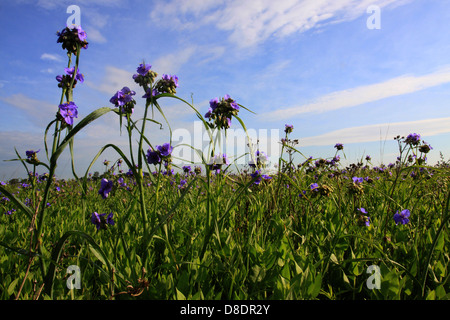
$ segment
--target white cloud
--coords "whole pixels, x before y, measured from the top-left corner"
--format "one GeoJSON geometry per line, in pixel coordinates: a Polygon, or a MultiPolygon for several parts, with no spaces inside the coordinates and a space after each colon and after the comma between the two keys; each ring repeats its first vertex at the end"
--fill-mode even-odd
{"type": "Polygon", "coordinates": [[[214,24],[218,29],[230,32],[229,40],[241,48],[248,48],[259,44],[267,40],[271,37],[282,37],[335,23],[340,23],[353,20],[367,13],[367,8],[371,5],[376,5],[381,8],[394,7],[405,4],[412,0],[282,0],[278,1],[266,0],[243,1],[239,0],[225,1],[198,1],[194,4],[181,0],[174,0],[170,2],[159,2],[149,16],[156,21],[171,21],[171,25],[175,28],[190,29],[204,27],[208,24],[214,24]]]}
{"type": "Polygon", "coordinates": [[[260,115],[264,118],[274,120],[287,119],[299,114],[314,112],[319,113],[356,106],[390,97],[407,94],[422,90],[450,82],[450,67],[445,67],[433,73],[419,76],[406,75],[387,80],[383,82],[330,93],[317,99],[313,102],[298,106],[284,109],[280,109],[272,112],[260,115]]]}
{"type": "Polygon", "coordinates": [[[56,103],[55,105],[47,102],[34,99],[28,97],[23,94],[14,94],[7,97],[1,97],[0,99],[10,105],[19,109],[23,111],[27,118],[29,118],[32,122],[41,127],[43,123],[48,123],[55,115],[58,110],[58,106],[56,103]]]}
{"type": "Polygon", "coordinates": [[[176,53],[166,54],[156,60],[152,63],[152,69],[157,70],[158,73],[174,74],[178,72],[182,65],[186,63],[194,54],[197,50],[195,46],[191,46],[184,49],[176,53]]]}
{"type": "Polygon", "coordinates": [[[336,143],[341,143],[345,144],[380,141],[384,141],[385,138],[390,139],[398,135],[405,136],[411,133],[419,133],[426,142],[427,137],[446,133],[450,133],[450,117],[446,118],[439,118],[404,122],[386,123],[362,126],[340,129],[316,136],[304,138],[300,139],[300,147],[311,146],[324,146],[328,145],[332,146],[336,143]]]}
{"type": "Polygon", "coordinates": [[[129,87],[132,90],[138,91],[139,87],[134,81],[132,77],[134,73],[129,71],[118,68],[111,66],[105,66],[105,74],[103,80],[98,85],[88,81],[85,81],[87,85],[101,92],[107,93],[112,97],[117,91],[122,89],[125,86],[129,87]]]}
{"type": "Polygon", "coordinates": [[[85,29],[88,37],[88,42],[102,43],[106,43],[107,41],[100,31],[101,30],[91,27],[89,27],[85,29]]]}
{"type": "Polygon", "coordinates": [[[54,54],[53,54],[46,53],[42,54],[40,58],[43,60],[58,61],[56,62],[62,61],[62,60],[61,56],[54,54]]]}

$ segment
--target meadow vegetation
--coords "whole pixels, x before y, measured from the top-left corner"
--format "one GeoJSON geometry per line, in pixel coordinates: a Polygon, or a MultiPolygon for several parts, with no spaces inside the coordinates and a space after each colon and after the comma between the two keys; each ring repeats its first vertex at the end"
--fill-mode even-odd
{"type": "MultiPolygon", "coordinates": [[[[109,99],[113,106],[98,109],[79,121],[73,94],[75,86],[84,82],[84,76],[79,69],[81,52],[88,48],[86,33],[79,27],[67,27],[58,33],[58,41],[67,52],[69,61],[64,75],[55,77],[62,92],[57,112],[44,131],[45,150],[16,151],[18,164],[23,164],[29,179],[2,182],[0,188],[0,299],[81,299],[88,300],[127,299],[227,299],[231,300],[308,299],[340,300],[353,299],[450,299],[449,273],[449,202],[450,164],[443,159],[433,166],[427,163],[426,156],[433,149],[416,133],[395,137],[398,147],[398,157],[388,164],[373,166],[369,155],[351,165],[342,165],[341,160],[345,155],[344,145],[336,142],[334,158],[306,158],[296,146],[295,128],[288,124],[284,128],[285,136],[280,142],[282,152],[275,172],[266,171],[267,158],[263,150],[248,150],[252,160],[245,168],[236,166],[226,155],[220,153],[220,136],[225,135],[234,120],[246,131],[238,112],[248,110],[229,96],[211,99],[209,110],[203,115],[190,103],[176,95],[178,76],[165,74],[160,78],[145,61],[139,65],[133,78],[142,89],[143,107],[134,99],[137,93],[124,86],[109,99]],[[157,112],[164,116],[163,99],[178,99],[201,120],[211,139],[208,154],[196,149],[202,163],[189,163],[177,168],[173,163],[171,137],[162,145],[152,145],[148,123],[163,125],[150,116],[157,112]],[[120,130],[129,137],[128,155],[113,143],[102,146],[83,175],[79,176],[73,169],[73,178],[65,180],[55,176],[58,159],[63,151],[72,153],[77,133],[103,115],[113,111],[120,119],[120,130]],[[104,161],[105,173],[92,175],[91,169],[106,149],[113,149],[118,158],[104,161]],[[69,271],[73,265],[79,269],[79,288],[69,288],[74,279],[69,271]],[[143,119],[133,119],[135,108],[144,108],[143,119]]],[[[170,121],[164,118],[170,131],[170,121]]]]}

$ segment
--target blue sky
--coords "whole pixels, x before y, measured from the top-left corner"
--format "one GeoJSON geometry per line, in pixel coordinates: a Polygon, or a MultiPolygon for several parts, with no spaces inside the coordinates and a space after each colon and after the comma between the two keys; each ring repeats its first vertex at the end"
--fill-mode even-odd
{"type": "MultiPolygon", "coordinates": [[[[159,74],[176,74],[179,78],[178,96],[189,101],[204,115],[210,99],[228,94],[241,104],[254,111],[256,115],[243,110],[239,113],[247,127],[260,141],[262,151],[274,154],[273,140],[282,137],[285,124],[295,125],[291,138],[299,138],[298,148],[305,156],[331,157],[335,154],[334,143],[343,143],[347,161],[354,162],[369,154],[375,165],[393,162],[398,154],[394,136],[417,132],[434,148],[428,157],[430,164],[435,164],[441,151],[447,161],[450,157],[450,37],[448,1],[402,0],[305,0],[291,1],[249,0],[137,1],[114,0],[69,1],[61,0],[20,0],[0,3],[0,32],[3,44],[0,53],[0,160],[15,159],[14,147],[23,155],[27,149],[42,149],[38,155],[42,162],[46,160],[43,144],[44,129],[56,114],[61,92],[54,77],[62,73],[67,64],[67,56],[56,41],[56,32],[64,28],[70,15],[66,10],[69,5],[79,5],[82,28],[86,30],[89,47],[80,54],[80,71],[84,74],[85,82],[77,85],[73,98],[79,109],[79,120],[95,109],[111,105],[108,99],[125,85],[137,91],[136,117],[140,115],[145,102],[140,88],[135,85],[131,77],[144,59],[159,74]],[[379,29],[368,28],[374,13],[367,10],[371,5],[379,8],[379,29]]],[[[77,174],[83,175],[99,148],[108,143],[113,143],[127,151],[127,140],[125,134],[120,135],[118,117],[111,113],[97,120],[81,132],[75,139],[75,158],[77,174]]],[[[195,144],[195,114],[185,105],[170,98],[161,102],[174,134],[173,145],[184,143],[195,144]]],[[[7,180],[25,174],[20,162],[0,162],[0,180],[7,180]]],[[[156,125],[148,127],[147,136],[155,145],[169,140],[169,131],[156,125]]],[[[71,177],[68,151],[64,153],[58,167],[57,176],[71,177]]],[[[111,150],[106,150],[92,170],[103,171],[103,159],[114,161],[119,157],[111,150]]],[[[232,127],[238,136],[239,124],[235,120],[232,127]]]]}

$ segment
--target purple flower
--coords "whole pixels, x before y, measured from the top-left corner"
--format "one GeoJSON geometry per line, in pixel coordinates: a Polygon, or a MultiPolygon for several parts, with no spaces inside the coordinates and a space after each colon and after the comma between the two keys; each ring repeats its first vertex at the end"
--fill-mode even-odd
{"type": "Polygon", "coordinates": [[[409,223],[409,219],[408,219],[410,215],[410,211],[408,209],[404,209],[406,210],[402,210],[399,214],[398,210],[394,215],[393,218],[397,226],[400,222],[401,224],[405,224],[409,223]]]}
{"type": "Polygon", "coordinates": [[[219,103],[219,99],[218,98],[214,98],[212,99],[211,99],[209,103],[210,103],[210,107],[213,112],[217,107],[219,103]]]}
{"type": "Polygon", "coordinates": [[[106,213],[100,214],[96,212],[93,212],[91,218],[91,222],[96,226],[97,230],[104,229],[108,228],[107,227],[107,224],[112,225],[116,224],[115,223],[113,219],[113,215],[112,211],[107,217],[105,221],[105,219],[106,213]]]}
{"type": "Polygon", "coordinates": [[[353,182],[353,183],[358,184],[359,184],[363,183],[364,179],[361,177],[354,177],[352,178],[353,182]]]}
{"type": "Polygon", "coordinates": [[[156,147],[159,152],[161,156],[165,157],[169,157],[173,150],[172,146],[168,143],[166,143],[161,146],[158,146],[156,147]]]}
{"type": "Polygon", "coordinates": [[[303,189],[302,193],[299,194],[300,199],[301,198],[305,196],[306,195],[306,191],[304,190],[303,189]]]}
{"type": "Polygon", "coordinates": [[[106,199],[109,195],[109,194],[112,190],[113,185],[113,181],[109,181],[106,179],[102,179],[101,182],[101,186],[98,192],[102,197],[104,199],[106,199]]]}
{"type": "Polygon", "coordinates": [[[182,189],[185,185],[187,182],[186,180],[182,179],[180,182],[179,186],[178,184],[178,189],[182,189]]]}
{"type": "Polygon", "coordinates": [[[159,164],[161,161],[161,159],[158,152],[151,149],[150,148],[147,152],[147,162],[154,165],[159,164]]]}
{"type": "Polygon", "coordinates": [[[174,87],[178,87],[178,77],[175,75],[171,75],[163,74],[162,79],[168,82],[171,82],[176,86],[174,87]]]}
{"type": "Polygon", "coordinates": [[[78,81],[81,83],[85,82],[84,81],[84,77],[82,73],[81,74],[78,68],[77,69],[74,82],[73,80],[74,70],[75,72],[75,67],[71,67],[73,68],[66,68],[64,69],[66,74],[64,75],[60,75],[56,76],[56,80],[59,82],[58,87],[61,87],[59,88],[65,87],[69,88],[71,86],[72,82],[73,81],[73,87],[74,89],[78,81]]]}
{"type": "Polygon", "coordinates": [[[144,76],[148,73],[152,66],[149,64],[140,64],[138,68],[137,69],[138,74],[142,75],[140,76],[144,76]]]}
{"type": "Polygon", "coordinates": [[[31,160],[36,157],[36,155],[40,150],[40,149],[36,151],[32,150],[30,150],[26,151],[26,155],[29,160],[31,160]]]}
{"type": "Polygon", "coordinates": [[[77,30],[77,34],[78,38],[81,42],[83,42],[87,39],[87,35],[85,31],[80,27],[82,26],[76,26],[75,29],[77,30]]]}
{"type": "Polygon", "coordinates": [[[210,108],[209,108],[207,113],[205,114],[205,118],[210,119],[212,115],[213,110],[210,108]]]}
{"type": "Polygon", "coordinates": [[[147,89],[146,93],[141,97],[144,98],[151,98],[152,96],[156,96],[160,94],[157,90],[158,89],[154,89],[151,88],[147,89]]]}
{"type": "MultiPolygon", "coordinates": [[[[83,73],[82,75],[77,67],[77,72],[75,78],[77,81],[84,82],[84,78],[83,73]]],[[[75,70],[75,67],[71,67],[73,68],[66,68],[64,69],[67,75],[70,75],[72,78],[75,70]]]]}
{"type": "Polygon", "coordinates": [[[363,214],[368,214],[368,213],[365,209],[365,208],[360,207],[362,208],[357,208],[358,211],[363,214]]]}
{"type": "Polygon", "coordinates": [[[313,183],[310,185],[310,189],[317,192],[318,191],[318,187],[319,187],[317,183],[313,183]]]}
{"type": "Polygon", "coordinates": [[[78,44],[82,48],[87,49],[88,45],[86,32],[79,26],[73,26],[69,28],[69,27],[64,28],[61,32],[57,32],[58,40],[57,38],[57,43],[62,43],[62,48],[68,50],[68,53],[72,53],[76,54],[78,44]]]}
{"type": "Polygon", "coordinates": [[[405,140],[406,143],[413,145],[418,145],[420,141],[420,134],[414,133],[410,133],[405,140]]]}
{"type": "Polygon", "coordinates": [[[254,184],[259,185],[261,183],[262,179],[267,180],[271,179],[271,177],[267,175],[262,175],[259,169],[252,174],[251,175],[252,178],[255,179],[254,184]]]}
{"type": "Polygon", "coordinates": [[[123,87],[121,90],[117,91],[115,95],[110,99],[110,102],[116,106],[122,106],[130,102],[134,101],[135,100],[131,97],[136,94],[136,92],[131,90],[127,87],[123,87]]]}
{"type": "Polygon", "coordinates": [[[122,187],[126,187],[126,183],[124,181],[123,177],[120,177],[118,180],[119,185],[122,187]]]}
{"type": "Polygon", "coordinates": [[[190,173],[191,171],[191,166],[183,166],[182,168],[185,174],[186,173],[190,173]]]}
{"type": "Polygon", "coordinates": [[[14,208],[10,210],[5,212],[5,215],[10,215],[15,212],[16,212],[16,208],[15,210],[14,208]]]}
{"type": "Polygon", "coordinates": [[[334,147],[335,148],[338,150],[342,150],[343,148],[343,144],[341,143],[336,143],[334,147]]]}
{"type": "Polygon", "coordinates": [[[288,134],[292,132],[293,130],[293,125],[291,125],[285,124],[285,130],[284,130],[286,134],[288,134]]]}
{"type": "Polygon", "coordinates": [[[77,108],[78,108],[73,101],[59,105],[60,112],[59,113],[60,115],[68,125],[73,125],[73,118],[77,118],[78,113],[77,108]]]}

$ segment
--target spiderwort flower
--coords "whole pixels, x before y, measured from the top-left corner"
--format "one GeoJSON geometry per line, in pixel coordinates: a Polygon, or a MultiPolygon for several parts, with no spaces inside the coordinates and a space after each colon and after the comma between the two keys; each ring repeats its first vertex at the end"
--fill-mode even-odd
{"type": "Polygon", "coordinates": [[[59,111],[58,115],[64,120],[66,124],[72,126],[73,124],[73,118],[77,118],[78,114],[77,108],[78,108],[73,101],[70,101],[70,102],[59,105],[59,111]]]}
{"type": "Polygon", "coordinates": [[[251,176],[254,180],[255,178],[254,184],[259,185],[261,183],[262,179],[266,180],[270,180],[271,178],[270,176],[262,174],[260,170],[258,170],[251,174],[251,176]]]}
{"type": "Polygon", "coordinates": [[[158,93],[163,93],[176,94],[176,89],[179,85],[178,84],[178,77],[175,75],[171,75],[163,74],[162,79],[161,79],[156,83],[155,88],[158,93]]]}
{"type": "Polygon", "coordinates": [[[423,145],[419,147],[419,151],[423,153],[427,153],[434,148],[430,147],[432,146],[424,142],[424,145],[423,145]]]}
{"type": "Polygon", "coordinates": [[[191,173],[191,166],[183,166],[182,168],[184,173],[187,174],[191,173]]]}
{"type": "Polygon", "coordinates": [[[116,106],[116,107],[120,107],[120,111],[125,114],[129,114],[133,113],[136,102],[133,98],[133,97],[136,93],[135,91],[131,90],[127,87],[126,86],[121,89],[122,90],[117,91],[115,95],[111,97],[110,102],[116,106]]]}
{"type": "Polygon", "coordinates": [[[109,195],[109,194],[112,190],[113,185],[113,181],[110,180],[110,181],[104,178],[101,181],[101,186],[98,192],[102,197],[104,199],[106,199],[109,195]]]}
{"type": "Polygon", "coordinates": [[[183,189],[185,186],[187,182],[186,180],[182,179],[180,182],[179,186],[178,184],[178,189],[183,189]]]}
{"type": "Polygon", "coordinates": [[[166,167],[168,166],[171,161],[171,154],[173,150],[173,147],[169,144],[171,143],[164,143],[166,144],[156,146],[156,150],[154,150],[150,148],[147,152],[147,162],[150,164],[155,164],[153,165],[160,164],[164,159],[166,167]]]}
{"type": "Polygon", "coordinates": [[[365,208],[361,207],[362,208],[357,208],[357,212],[358,211],[363,214],[368,214],[368,213],[365,208]]]}
{"type": "Polygon", "coordinates": [[[13,208],[5,212],[5,215],[12,215],[15,211],[16,213],[16,209],[13,208]]]}
{"type": "Polygon", "coordinates": [[[335,148],[338,150],[343,150],[343,144],[341,143],[336,143],[334,147],[335,148]]]}
{"type": "Polygon", "coordinates": [[[28,162],[32,163],[36,163],[40,161],[37,158],[37,154],[40,150],[40,149],[36,151],[32,150],[30,150],[26,151],[26,154],[28,162]]]}
{"type": "Polygon", "coordinates": [[[284,132],[287,134],[292,133],[293,129],[293,125],[291,125],[285,124],[285,128],[284,132]]]}
{"type": "Polygon", "coordinates": [[[91,218],[91,222],[96,226],[97,230],[106,229],[107,229],[108,226],[106,225],[114,225],[115,223],[113,219],[113,212],[109,213],[105,220],[106,213],[100,214],[96,212],[93,212],[91,218]]]}
{"type": "MultiPolygon", "coordinates": [[[[142,86],[147,89],[147,86],[151,86],[151,85],[156,77],[157,77],[157,73],[150,69],[153,67],[149,64],[141,63],[137,69],[137,74],[134,74],[133,77],[134,81],[141,86],[142,86]]],[[[151,87],[150,89],[149,88],[151,94],[151,87]]]]}
{"type": "Polygon", "coordinates": [[[66,27],[60,32],[55,33],[58,35],[57,43],[62,43],[62,48],[68,51],[68,53],[72,53],[76,55],[77,51],[77,47],[79,46],[84,49],[88,49],[87,35],[85,31],[79,26],[73,26],[72,28],[66,27]]]}
{"type": "Polygon", "coordinates": [[[230,128],[231,124],[232,116],[237,116],[240,108],[236,101],[231,98],[227,93],[222,99],[215,98],[210,100],[210,105],[208,111],[204,116],[210,121],[209,125],[211,128],[226,129],[230,128]]]}
{"type": "Polygon", "coordinates": [[[365,178],[360,177],[356,177],[356,176],[352,178],[353,182],[353,183],[358,185],[362,183],[363,183],[364,179],[365,178]]]}
{"type": "Polygon", "coordinates": [[[405,143],[416,146],[417,145],[419,144],[420,140],[420,134],[414,133],[410,133],[405,140],[405,143]]]}
{"type": "Polygon", "coordinates": [[[150,64],[146,64],[144,62],[142,65],[141,63],[137,69],[138,74],[142,76],[146,76],[148,72],[149,72],[152,66],[150,64]]]}
{"type": "Polygon", "coordinates": [[[159,164],[161,161],[161,159],[158,152],[151,149],[150,148],[147,152],[147,162],[154,165],[159,164]]]}
{"type": "Polygon", "coordinates": [[[71,68],[66,68],[64,69],[66,74],[64,75],[60,75],[56,76],[56,80],[60,83],[58,83],[58,87],[62,88],[63,87],[69,88],[73,79],[73,87],[74,89],[78,81],[81,83],[85,82],[84,81],[84,76],[80,71],[78,67],[77,69],[74,81],[73,78],[75,70],[75,66],[71,68]]]}
{"type": "Polygon", "coordinates": [[[405,224],[409,223],[410,212],[408,209],[404,209],[406,210],[402,210],[399,214],[398,210],[394,215],[393,218],[397,226],[400,223],[404,225],[405,224]]]}
{"type": "Polygon", "coordinates": [[[161,146],[158,146],[156,147],[159,152],[161,156],[166,157],[170,156],[173,150],[173,147],[168,143],[166,143],[161,146]]]}

